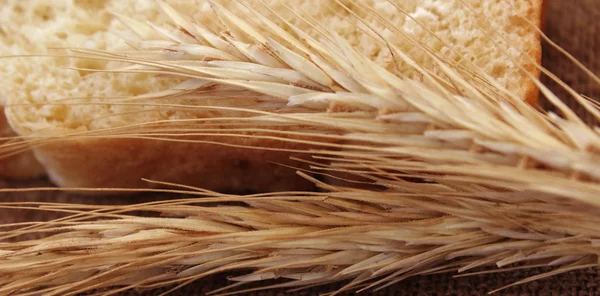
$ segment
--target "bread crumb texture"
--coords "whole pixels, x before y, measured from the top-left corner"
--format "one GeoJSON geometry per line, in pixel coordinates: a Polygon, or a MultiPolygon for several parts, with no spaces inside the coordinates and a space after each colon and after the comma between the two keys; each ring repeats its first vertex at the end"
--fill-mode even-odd
{"type": "MultiPolygon", "coordinates": [[[[351,13],[332,0],[263,0],[274,11],[309,34],[318,37],[318,32],[309,22],[319,22],[333,29],[364,54],[393,71],[416,77],[406,65],[395,63],[386,46],[373,37],[375,32],[404,50],[415,60],[428,69],[438,71],[423,49],[413,44],[415,39],[441,56],[467,69],[473,65],[479,67],[508,89],[525,98],[532,88],[520,66],[534,73],[531,62],[538,62],[540,53],[539,36],[522,17],[530,20],[537,26],[539,22],[539,0],[405,0],[399,1],[377,0],[341,0],[350,8],[351,13]],[[404,37],[386,28],[379,17],[372,13],[371,9],[404,33],[404,37]],[[364,16],[373,31],[354,17],[352,13],[364,16]],[[293,7],[294,13],[285,6],[293,7]]],[[[141,101],[147,104],[122,104],[124,98],[165,90],[180,82],[150,74],[121,74],[78,71],[70,68],[110,69],[119,66],[113,62],[57,57],[0,58],[0,102],[7,105],[7,115],[12,126],[19,134],[30,134],[34,131],[59,134],[68,131],[84,131],[135,123],[169,119],[220,116],[213,111],[184,112],[155,106],[165,100],[141,101]]],[[[169,19],[157,9],[153,0],[5,0],[0,7],[0,55],[44,54],[62,52],[51,48],[78,47],[116,51],[131,50],[124,38],[132,35],[131,31],[110,13],[115,12],[142,21],[148,20],[160,26],[171,26],[169,19]]],[[[215,21],[214,14],[207,2],[200,0],[170,0],[166,2],[183,14],[210,27],[215,21]]],[[[244,97],[198,102],[190,98],[177,98],[168,102],[192,104],[243,105],[244,97]]],[[[235,11],[245,8],[237,1],[219,1],[225,6],[235,11]]],[[[283,23],[267,10],[256,5],[257,9],[278,23],[283,23]]]]}

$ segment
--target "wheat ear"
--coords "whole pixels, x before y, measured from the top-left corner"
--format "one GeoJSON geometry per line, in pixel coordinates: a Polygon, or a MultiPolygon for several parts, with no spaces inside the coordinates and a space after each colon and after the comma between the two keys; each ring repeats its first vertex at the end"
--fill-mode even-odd
{"type": "MultiPolygon", "coordinates": [[[[246,122],[261,123],[267,131],[271,125],[287,124],[291,126],[301,124],[308,130],[297,134],[318,138],[306,142],[326,148],[332,146],[343,151],[309,151],[312,155],[340,160],[332,165],[344,169],[368,170],[368,166],[377,166],[405,174],[424,175],[435,181],[442,179],[494,187],[498,184],[513,190],[562,195],[569,192],[569,198],[597,205],[599,164],[596,156],[600,143],[596,127],[587,125],[542,84],[535,80],[542,92],[564,113],[564,117],[538,111],[496,84],[497,92],[507,95],[491,96],[432,53],[432,57],[450,80],[446,81],[422,68],[399,49],[389,44],[394,55],[423,75],[423,82],[401,77],[399,73],[392,73],[366,58],[333,32],[327,32],[323,39],[336,42],[320,42],[306,35],[295,37],[278,28],[265,17],[257,18],[263,22],[261,30],[214,3],[229,32],[237,32],[237,38],[256,41],[250,45],[226,36],[232,47],[257,49],[253,51],[238,51],[236,55],[244,54],[249,61],[235,61],[193,62],[177,60],[146,59],[101,52],[77,51],[93,57],[119,60],[134,64],[131,68],[223,84],[266,95],[293,107],[297,106],[314,111],[274,113],[252,108],[255,115],[246,122]],[[300,79],[265,80],[262,73],[274,73],[281,70],[300,79]]],[[[186,22],[163,4],[181,28],[193,28],[195,24],[186,22]]],[[[598,108],[573,92],[577,100],[589,110],[594,111],[598,108]]],[[[179,45],[168,47],[170,51],[194,45],[179,45]]],[[[180,38],[171,35],[167,42],[181,42],[180,38]]],[[[148,51],[140,50],[136,56],[149,56],[148,51]]],[[[278,139],[292,141],[275,134],[278,139]]],[[[201,105],[188,108],[207,108],[201,105]]],[[[156,40],[148,43],[163,44],[156,40]]],[[[495,81],[488,76],[491,85],[495,81]]]]}

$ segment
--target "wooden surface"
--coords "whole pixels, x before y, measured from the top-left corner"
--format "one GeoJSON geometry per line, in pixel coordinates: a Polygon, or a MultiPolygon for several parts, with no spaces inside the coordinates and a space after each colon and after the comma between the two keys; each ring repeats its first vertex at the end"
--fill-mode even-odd
{"type": "MultiPolygon", "coordinates": [[[[597,55],[600,38],[600,0],[574,0],[568,1],[554,0],[549,3],[545,31],[547,35],[581,61],[595,73],[600,75],[600,62],[597,55]]],[[[540,272],[540,269],[466,278],[453,278],[452,274],[447,274],[409,279],[383,291],[368,295],[482,295],[491,290],[540,272]]],[[[583,296],[600,295],[598,271],[593,269],[567,273],[556,277],[535,282],[509,289],[495,295],[574,295],[583,296]]],[[[543,60],[544,65],[579,92],[594,98],[600,97],[600,84],[595,83],[558,52],[545,44],[543,60]]],[[[107,204],[121,204],[168,198],[164,196],[139,196],[126,199],[113,197],[99,199],[54,192],[32,192],[16,194],[0,194],[0,201],[44,201],[107,204]]],[[[0,211],[0,223],[39,220],[46,220],[58,216],[54,214],[28,211],[0,211]]],[[[224,276],[202,280],[175,293],[174,295],[201,295],[205,292],[224,285],[226,280],[224,276]]],[[[323,287],[296,293],[285,293],[285,291],[271,291],[258,293],[250,295],[316,295],[320,292],[326,292],[336,287],[323,287]]],[[[33,187],[50,185],[44,179],[32,182],[0,182],[0,187],[33,187]]],[[[566,93],[545,77],[543,81],[562,97],[567,97],[566,93]]],[[[162,291],[148,291],[142,295],[158,295],[162,291]]],[[[140,293],[130,292],[125,295],[139,295],[140,293]]]]}

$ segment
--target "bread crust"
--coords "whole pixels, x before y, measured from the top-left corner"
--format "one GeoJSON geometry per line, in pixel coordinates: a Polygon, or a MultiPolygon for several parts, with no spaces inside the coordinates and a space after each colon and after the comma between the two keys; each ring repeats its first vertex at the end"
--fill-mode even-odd
{"type": "Polygon", "coordinates": [[[175,142],[150,139],[122,138],[116,139],[85,139],[67,140],[37,148],[34,153],[45,167],[51,180],[60,187],[111,188],[149,188],[162,187],[142,180],[143,178],[155,181],[168,182],[222,192],[240,193],[297,190],[314,190],[314,184],[296,174],[296,170],[282,165],[306,168],[301,162],[289,160],[291,156],[302,157],[301,153],[293,153],[282,151],[273,151],[273,149],[308,149],[306,145],[263,139],[210,137],[202,136],[195,140],[259,147],[269,147],[269,151],[260,149],[228,147],[219,144],[175,142]]]}
{"type": "MultiPolygon", "coordinates": [[[[526,26],[533,34],[535,36],[535,40],[533,41],[528,53],[529,56],[535,63],[525,62],[524,65],[525,70],[529,72],[534,78],[539,79],[541,74],[541,70],[537,66],[541,65],[542,59],[542,53],[541,36],[539,32],[533,28],[526,26]]],[[[531,4],[524,15],[527,19],[541,30],[543,28],[545,4],[545,0],[530,0],[531,4]]],[[[535,106],[538,105],[539,97],[539,89],[535,83],[535,82],[528,78],[524,78],[524,83],[526,83],[526,90],[524,98],[530,104],[535,106]]]]}
{"type": "MultiPolygon", "coordinates": [[[[0,156],[0,178],[17,179],[31,179],[45,175],[45,170],[37,160],[31,151],[26,151],[6,157],[0,156]]],[[[0,145],[7,142],[9,138],[12,138],[17,136],[9,124],[4,113],[4,108],[0,106],[0,137],[7,140],[0,140],[0,145]]]]}

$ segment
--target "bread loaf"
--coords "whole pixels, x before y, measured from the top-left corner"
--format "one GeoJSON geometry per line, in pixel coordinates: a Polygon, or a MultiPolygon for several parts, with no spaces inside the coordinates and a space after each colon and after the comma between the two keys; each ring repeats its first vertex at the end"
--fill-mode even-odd
{"type": "MultiPolygon", "coordinates": [[[[160,77],[150,73],[121,74],[78,71],[68,67],[108,69],[116,65],[110,62],[60,57],[21,58],[0,59],[1,74],[0,102],[6,105],[5,113],[14,131],[21,136],[41,135],[50,136],[97,131],[158,121],[229,116],[226,112],[211,110],[184,111],[157,106],[156,102],[178,104],[207,104],[244,107],[249,98],[240,93],[227,100],[181,98],[163,101],[137,99],[135,104],[126,105],[117,103],[122,99],[169,89],[180,82],[176,79],[160,77]]],[[[291,152],[256,150],[201,143],[155,141],[133,137],[123,138],[105,138],[64,140],[33,148],[34,154],[57,185],[69,187],[148,187],[142,178],[181,183],[215,190],[244,191],[292,190],[310,188],[311,184],[294,175],[294,171],[275,164],[300,165],[289,161],[291,152]]],[[[541,48],[539,34],[522,19],[540,26],[542,0],[368,0],[360,1],[342,0],[353,13],[364,14],[367,6],[408,35],[413,37],[442,57],[462,65],[479,67],[516,95],[531,103],[537,101],[537,89],[527,75],[539,76],[535,64],[540,62],[541,48]],[[489,39],[490,28],[502,35],[508,42],[489,39]],[[530,73],[524,73],[519,67],[524,67],[530,73]]],[[[148,20],[159,26],[170,24],[169,18],[160,12],[153,0],[6,0],[0,6],[0,55],[35,54],[53,53],[52,47],[79,47],[107,50],[125,50],[130,47],[122,36],[128,36],[130,30],[110,12],[114,12],[142,21],[148,20]]],[[[314,19],[330,27],[360,51],[381,65],[410,76],[415,75],[408,66],[395,64],[385,45],[373,41],[363,30],[365,26],[333,0],[263,0],[270,8],[309,34],[316,37],[317,31],[306,20],[314,19]]],[[[210,27],[216,19],[209,4],[201,0],[168,0],[169,4],[183,15],[210,27]]],[[[234,145],[258,145],[284,150],[302,148],[297,144],[226,136],[202,139],[234,145]]],[[[421,49],[403,40],[398,40],[396,45],[425,67],[436,71],[432,61],[421,49]]],[[[388,38],[394,34],[379,23],[380,19],[371,15],[366,18],[373,27],[381,29],[378,33],[388,38]]],[[[217,1],[234,12],[243,7],[239,1],[217,1]]],[[[256,9],[267,14],[273,13],[257,5],[256,9]]]]}

